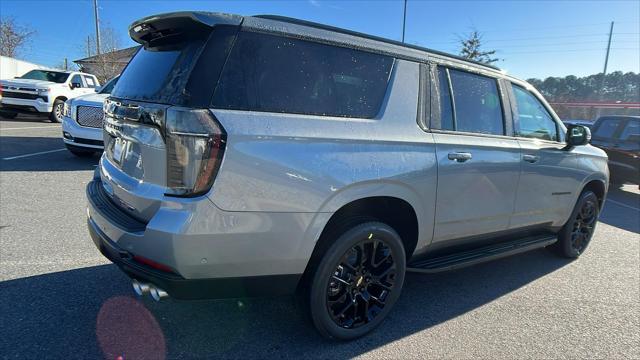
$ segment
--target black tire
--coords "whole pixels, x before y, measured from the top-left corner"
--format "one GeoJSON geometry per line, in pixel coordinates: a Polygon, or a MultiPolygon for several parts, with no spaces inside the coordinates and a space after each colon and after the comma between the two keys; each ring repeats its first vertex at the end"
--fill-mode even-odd
{"type": "Polygon", "coordinates": [[[344,340],[354,339],[364,335],[376,328],[385,318],[399,297],[405,276],[406,264],[406,255],[401,238],[390,226],[379,222],[371,221],[347,228],[327,250],[322,257],[311,277],[308,291],[309,311],[314,325],[323,337],[344,340]]]}
{"type": "Polygon", "coordinates": [[[78,157],[85,157],[83,158],[91,157],[97,152],[93,150],[84,149],[79,147],[68,145],[66,145],[67,149],[74,155],[78,157]]]}
{"type": "Polygon", "coordinates": [[[558,241],[553,245],[552,249],[560,256],[573,259],[578,258],[587,248],[593,235],[598,220],[600,209],[598,198],[594,192],[590,190],[584,190],[580,196],[568,221],[562,228],[558,234],[558,241]]]}
{"type": "Polygon", "coordinates": [[[7,119],[13,119],[17,117],[18,113],[14,112],[0,111],[0,117],[7,119]]]}
{"type": "Polygon", "coordinates": [[[64,101],[60,99],[56,99],[54,102],[52,110],[50,114],[49,113],[49,118],[52,123],[61,123],[63,119],[63,117],[64,101]]]}

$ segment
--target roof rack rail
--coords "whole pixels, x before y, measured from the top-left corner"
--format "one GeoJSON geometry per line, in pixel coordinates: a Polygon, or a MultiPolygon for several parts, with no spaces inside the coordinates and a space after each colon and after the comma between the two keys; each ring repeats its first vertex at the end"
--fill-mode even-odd
{"type": "Polygon", "coordinates": [[[284,16],[264,14],[266,15],[255,15],[252,17],[279,21],[299,25],[311,27],[320,29],[373,40],[408,48],[427,52],[482,66],[500,71],[499,67],[492,65],[454,55],[444,52],[432,49],[385,38],[355,31],[309,21],[284,16]]]}

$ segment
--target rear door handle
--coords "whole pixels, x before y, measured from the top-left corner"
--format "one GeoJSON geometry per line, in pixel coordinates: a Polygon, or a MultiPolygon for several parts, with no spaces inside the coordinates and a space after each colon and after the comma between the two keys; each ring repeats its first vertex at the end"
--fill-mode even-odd
{"type": "Polygon", "coordinates": [[[528,162],[530,163],[534,163],[538,161],[539,160],[539,156],[529,154],[525,154],[524,156],[523,154],[523,160],[528,162]]]}
{"type": "Polygon", "coordinates": [[[457,162],[464,162],[468,160],[472,159],[472,154],[467,152],[454,152],[448,154],[448,158],[449,160],[453,160],[457,162]]]}

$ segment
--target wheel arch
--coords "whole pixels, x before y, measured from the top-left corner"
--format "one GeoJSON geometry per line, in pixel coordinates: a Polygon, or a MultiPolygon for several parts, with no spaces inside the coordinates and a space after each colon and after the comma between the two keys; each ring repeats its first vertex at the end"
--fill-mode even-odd
{"type": "Polygon", "coordinates": [[[607,186],[603,180],[599,179],[594,179],[587,182],[583,187],[582,192],[589,190],[594,192],[598,198],[600,209],[603,207],[606,196],[607,186]]]}
{"type": "MultiPolygon", "coordinates": [[[[425,232],[424,228],[431,226],[419,220],[424,216],[424,210],[419,204],[420,196],[409,188],[396,184],[379,184],[371,184],[344,190],[325,203],[322,213],[331,215],[324,218],[323,224],[317,227],[319,231],[310,257],[305,269],[301,284],[304,284],[318,264],[324,254],[333,243],[341,230],[365,221],[379,221],[387,224],[395,230],[402,240],[408,260],[421,242],[421,235],[425,232]],[[373,191],[370,186],[374,186],[377,191],[373,191]]],[[[432,236],[428,236],[429,241],[432,236]]]]}

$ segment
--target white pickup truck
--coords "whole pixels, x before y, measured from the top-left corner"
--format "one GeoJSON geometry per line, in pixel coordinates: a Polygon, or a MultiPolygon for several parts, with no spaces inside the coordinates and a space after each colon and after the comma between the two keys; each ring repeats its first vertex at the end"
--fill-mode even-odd
{"type": "Polygon", "coordinates": [[[63,112],[64,102],[69,99],[95,92],[100,85],[97,78],[93,75],[74,71],[32,70],[22,76],[12,79],[0,80],[0,116],[7,118],[15,118],[18,113],[34,113],[47,114],[52,122],[61,122],[63,118],[63,112]]]}

